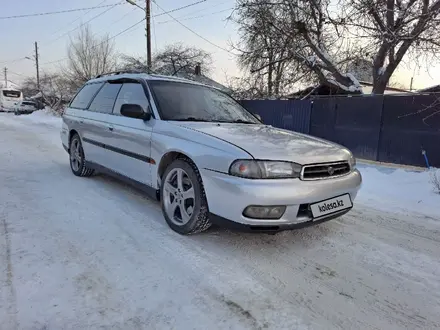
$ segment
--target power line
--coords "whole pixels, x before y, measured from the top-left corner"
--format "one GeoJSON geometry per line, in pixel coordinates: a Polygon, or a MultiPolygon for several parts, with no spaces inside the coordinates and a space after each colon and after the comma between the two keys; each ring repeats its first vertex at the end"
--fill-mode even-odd
{"type": "Polygon", "coordinates": [[[167,11],[166,11],[159,6],[155,0],[154,2],[158,8],[159,7],[163,12],[163,13],[158,14],[153,17],[157,17],[162,16],[167,14],[169,14],[168,15],[173,12],[185,9],[196,5],[202,3],[206,2],[208,0],[202,0],[180,7],[167,11]]]}
{"type": "Polygon", "coordinates": [[[122,16],[118,19],[110,23],[109,26],[112,26],[121,21],[126,17],[133,12],[137,10],[137,8],[133,8],[133,9],[122,16]]]}
{"type": "MultiPolygon", "coordinates": [[[[90,13],[92,10],[93,9],[89,10],[86,13],[82,14],[74,20],[67,24],[66,25],[66,26],[70,26],[71,25],[82,18],[86,15],[90,13]]],[[[104,0],[100,2],[97,6],[99,6],[103,4],[109,0],[104,0]]],[[[56,32],[50,35],[51,36],[56,35],[58,31],[56,31],[56,32]]]]}
{"type": "Polygon", "coordinates": [[[19,76],[24,77],[29,77],[23,74],[12,71],[8,69],[8,73],[19,76]]]}
{"type": "MultiPolygon", "coordinates": [[[[21,18],[30,17],[41,16],[58,14],[74,12],[81,11],[90,10],[108,7],[114,6],[115,4],[108,4],[110,5],[105,5],[90,7],[79,8],[67,10],[50,12],[37,13],[21,15],[9,16],[0,17],[0,20],[10,19],[21,18]]],[[[125,3],[126,2],[121,2],[116,4],[116,5],[121,5],[125,3]]]]}
{"type": "Polygon", "coordinates": [[[175,21],[183,27],[189,31],[203,40],[216,47],[219,49],[223,50],[235,56],[237,56],[236,54],[223,47],[216,44],[212,42],[208,39],[202,36],[201,35],[190,28],[171,15],[167,12],[161,7],[156,3],[156,4],[164,13],[161,14],[166,14],[175,21]]]}
{"type": "Polygon", "coordinates": [[[7,63],[12,63],[10,64],[26,59],[26,57],[20,57],[22,58],[8,60],[0,62],[0,64],[7,63]]]}
{"type": "MultiPolygon", "coordinates": [[[[175,20],[177,20],[169,14],[171,13],[185,9],[205,2],[208,0],[200,0],[195,2],[194,2],[184,6],[179,7],[166,11],[158,5],[156,1],[154,1],[157,7],[161,9],[163,13],[152,15],[152,17],[159,17],[164,15],[168,15],[175,20]]],[[[113,7],[107,10],[111,9],[116,5],[120,5],[126,2],[121,3],[105,5],[100,5],[92,7],[69,10],[72,11],[86,10],[113,7]]],[[[3,61],[0,64],[5,63],[14,63],[25,59],[25,57],[21,57],[21,58],[3,61]]],[[[43,65],[50,64],[60,62],[68,58],[64,57],[65,58],[55,61],[48,62],[40,64],[43,65]]],[[[208,42],[212,44],[209,40],[206,39],[199,35],[197,35],[208,42]]],[[[133,27],[141,23],[139,22],[131,26],[133,27]]],[[[113,23],[119,22],[123,17],[113,23]]],[[[127,16],[130,12],[122,16],[124,17],[127,16]]],[[[222,49],[229,52],[227,49],[221,48],[222,49]]],[[[180,21],[179,24],[184,25],[180,21]]],[[[51,12],[54,13],[61,13],[59,12],[51,12]]],[[[105,13],[105,12],[100,14],[99,16],[105,13]]],[[[188,27],[184,26],[185,28],[189,29],[188,27]]],[[[195,33],[194,31],[190,30],[191,32],[195,33]]],[[[23,17],[27,17],[24,14],[23,17]]],[[[220,47],[217,44],[216,47],[220,47]]],[[[37,13],[33,15],[38,15],[37,13]]],[[[71,32],[73,31],[69,31],[69,33],[71,32]]],[[[65,36],[66,34],[62,35],[65,36]]],[[[218,5],[213,5],[216,6],[218,5]]],[[[57,40],[60,38],[56,39],[57,40]]]]}
{"type": "Polygon", "coordinates": [[[225,4],[230,4],[230,1],[224,1],[219,3],[213,4],[209,7],[207,8],[203,8],[193,11],[190,12],[184,15],[175,18],[180,19],[198,13],[211,9],[218,7],[225,4]]]}
{"type": "MultiPolygon", "coordinates": [[[[154,50],[156,53],[157,49],[157,44],[156,29],[156,25],[155,20],[153,15],[152,17],[153,27],[154,43],[154,50]]],[[[155,4],[155,1],[154,2],[155,4]]]]}
{"type": "MultiPolygon", "coordinates": [[[[72,24],[73,23],[89,13],[95,8],[101,8],[103,3],[107,2],[109,0],[103,0],[96,6],[89,10],[84,14],[80,16],[76,19],[67,24],[67,26],[72,24]]],[[[5,63],[15,63],[22,60],[26,59],[26,58],[31,56],[30,54],[29,56],[23,57],[18,59],[8,60],[0,62],[0,64],[5,63]]],[[[59,39],[66,34],[64,34],[56,39],[43,44],[44,45],[50,44],[59,39]]],[[[109,6],[114,6],[110,8],[110,9],[117,5],[121,3],[119,3],[115,5],[106,5],[109,6]]],[[[107,12],[109,9],[108,9],[104,12],[107,12]]],[[[69,31],[69,33],[71,32],[73,31],[69,31]]]]}
{"type": "Polygon", "coordinates": [[[104,11],[92,17],[92,18],[81,24],[75,28],[61,35],[55,39],[47,43],[44,44],[51,44],[56,41],[69,34],[76,30],[77,30],[83,26],[84,26],[92,21],[97,18],[103,15],[114,8],[120,4],[115,4],[108,8],[104,11]]]}
{"type": "MultiPolygon", "coordinates": [[[[202,15],[180,19],[180,21],[192,20],[195,19],[202,18],[213,15],[225,12],[234,9],[233,7],[219,11],[214,12],[203,15],[202,15]]],[[[174,20],[168,20],[166,21],[159,22],[156,24],[163,24],[171,22],[174,22],[174,20]]]]}
{"type": "MultiPolygon", "coordinates": [[[[142,20],[134,24],[120,32],[113,36],[108,38],[100,43],[92,47],[91,49],[94,49],[107,42],[127,32],[136,26],[142,23],[147,18],[143,18],[142,20]]],[[[58,60],[42,63],[42,65],[52,64],[55,63],[60,62],[64,60],[68,59],[68,57],[65,57],[58,60]]]]}

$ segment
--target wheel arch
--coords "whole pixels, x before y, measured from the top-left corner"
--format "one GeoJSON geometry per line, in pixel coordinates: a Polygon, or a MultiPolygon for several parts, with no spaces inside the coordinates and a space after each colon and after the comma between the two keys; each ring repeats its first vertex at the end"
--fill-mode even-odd
{"type": "Polygon", "coordinates": [[[80,136],[78,132],[74,129],[72,129],[69,131],[68,140],[69,144],[68,144],[67,148],[68,146],[68,151],[70,151],[70,147],[71,141],[73,137],[75,134],[79,136],[80,136]]]}
{"type": "Polygon", "coordinates": [[[185,153],[179,150],[170,150],[163,155],[159,163],[157,173],[157,179],[158,189],[160,186],[162,177],[166,169],[173,161],[177,159],[181,159],[186,160],[192,163],[198,168],[196,162],[193,160],[194,159],[185,153]]]}

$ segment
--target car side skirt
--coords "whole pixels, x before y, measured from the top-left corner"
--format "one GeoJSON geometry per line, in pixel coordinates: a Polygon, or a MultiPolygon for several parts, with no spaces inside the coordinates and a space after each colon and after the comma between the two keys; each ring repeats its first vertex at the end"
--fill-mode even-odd
{"type": "Polygon", "coordinates": [[[151,198],[155,200],[159,200],[160,195],[158,190],[152,187],[127,177],[112,170],[104,166],[94,163],[95,162],[86,161],[86,166],[91,169],[93,169],[101,173],[117,179],[117,180],[128,184],[134,188],[147,194],[151,198]]]}

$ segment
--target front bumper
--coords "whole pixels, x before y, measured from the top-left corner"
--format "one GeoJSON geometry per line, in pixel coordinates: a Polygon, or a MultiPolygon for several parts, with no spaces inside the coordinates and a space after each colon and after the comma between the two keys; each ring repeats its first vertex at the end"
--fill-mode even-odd
{"type": "Polygon", "coordinates": [[[321,201],[348,193],[353,202],[362,183],[361,173],[356,169],[345,176],[323,180],[309,181],[302,181],[298,179],[266,180],[253,180],[240,178],[204,169],[201,173],[210,212],[215,222],[219,221],[223,223],[230,221],[249,227],[270,227],[284,229],[297,228],[319,223],[342,215],[350,210],[345,210],[321,218],[314,222],[311,216],[301,212],[300,206],[321,201]],[[286,211],[280,219],[253,219],[243,216],[243,210],[250,205],[286,205],[286,211]]]}

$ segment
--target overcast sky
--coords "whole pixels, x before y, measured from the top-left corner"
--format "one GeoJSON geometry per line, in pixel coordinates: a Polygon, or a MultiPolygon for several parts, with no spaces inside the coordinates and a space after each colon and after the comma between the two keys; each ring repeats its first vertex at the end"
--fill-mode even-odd
{"type": "MultiPolygon", "coordinates": [[[[8,78],[13,81],[20,82],[24,76],[35,74],[34,63],[30,60],[18,60],[24,57],[33,55],[34,40],[39,43],[41,71],[55,70],[64,62],[46,63],[63,59],[66,55],[66,49],[69,41],[69,32],[99,14],[104,13],[90,22],[93,31],[101,36],[106,33],[113,36],[141,20],[144,15],[141,10],[127,3],[110,9],[110,7],[91,10],[52,15],[10,19],[0,19],[0,67],[8,67],[8,78]]],[[[204,2],[171,14],[203,37],[222,48],[230,49],[230,40],[237,41],[237,26],[225,20],[232,11],[235,0],[208,0],[204,2]]],[[[234,55],[209,43],[172,20],[168,15],[153,17],[152,50],[161,49],[164,45],[179,41],[202,48],[211,53],[214,60],[215,67],[212,77],[220,82],[225,82],[225,75],[234,76],[239,75],[234,55]]],[[[114,0],[77,0],[73,1],[57,0],[23,0],[19,1],[3,1],[0,17],[57,11],[102,5],[111,5],[122,1],[114,0]]],[[[145,24],[141,23],[129,31],[114,39],[118,52],[126,54],[144,56],[146,52],[145,24]]],[[[432,64],[429,75],[425,69],[417,70],[403,66],[393,79],[408,86],[414,73],[414,87],[421,88],[440,83],[440,66],[432,64]]],[[[155,0],[165,10],[170,10],[196,2],[198,0],[155,0]]],[[[153,16],[160,14],[163,11],[153,4],[153,16]]],[[[142,1],[138,0],[139,5],[143,5],[142,1]]]]}

